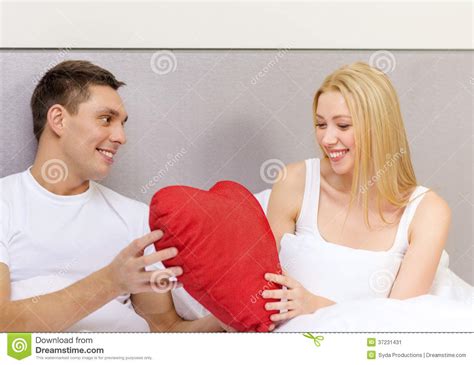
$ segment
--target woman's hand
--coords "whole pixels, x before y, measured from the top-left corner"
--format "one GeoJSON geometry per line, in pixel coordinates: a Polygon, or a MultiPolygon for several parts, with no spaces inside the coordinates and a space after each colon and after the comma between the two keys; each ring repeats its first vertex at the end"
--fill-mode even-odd
{"type": "Polygon", "coordinates": [[[272,282],[279,284],[287,288],[288,289],[267,290],[263,291],[262,296],[264,298],[270,298],[284,300],[286,299],[287,301],[274,302],[266,303],[265,308],[268,310],[288,310],[288,312],[270,315],[270,319],[275,322],[291,319],[299,315],[309,314],[314,312],[321,307],[319,297],[306,290],[298,281],[288,276],[286,272],[283,272],[283,275],[269,273],[265,274],[265,279],[272,282]]]}

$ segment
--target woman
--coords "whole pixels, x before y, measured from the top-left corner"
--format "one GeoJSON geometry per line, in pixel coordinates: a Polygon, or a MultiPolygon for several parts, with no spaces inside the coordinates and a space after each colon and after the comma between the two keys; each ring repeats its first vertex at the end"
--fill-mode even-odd
{"type": "Polygon", "coordinates": [[[266,304],[268,310],[283,310],[282,313],[272,315],[271,319],[276,323],[304,314],[313,313],[323,307],[347,300],[377,297],[404,299],[427,294],[430,290],[447,237],[451,215],[450,208],[440,196],[417,183],[413,168],[397,95],[387,75],[364,63],[359,62],[338,69],[326,78],[315,96],[313,107],[316,138],[324,158],[307,160],[288,165],[273,187],[268,208],[268,218],[277,242],[285,275],[266,274],[266,279],[285,286],[287,290],[266,290],[263,297],[283,300],[266,304]]]}

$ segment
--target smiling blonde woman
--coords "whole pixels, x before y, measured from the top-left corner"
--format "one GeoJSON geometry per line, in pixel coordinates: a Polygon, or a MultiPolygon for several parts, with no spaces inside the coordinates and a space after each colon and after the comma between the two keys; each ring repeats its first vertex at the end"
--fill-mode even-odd
{"type": "Polygon", "coordinates": [[[444,200],[428,188],[418,185],[411,161],[408,142],[395,89],[386,75],[364,63],[359,62],[341,68],[328,75],[315,95],[313,106],[316,139],[324,158],[314,158],[288,165],[284,174],[273,186],[268,208],[268,218],[276,239],[282,265],[285,269],[284,275],[267,274],[266,279],[286,286],[288,290],[270,290],[263,293],[264,297],[284,300],[267,304],[267,310],[280,309],[282,313],[272,315],[271,319],[276,322],[315,312],[320,308],[351,299],[388,298],[404,299],[426,294],[430,290],[447,237],[451,216],[450,209],[444,200]]]}

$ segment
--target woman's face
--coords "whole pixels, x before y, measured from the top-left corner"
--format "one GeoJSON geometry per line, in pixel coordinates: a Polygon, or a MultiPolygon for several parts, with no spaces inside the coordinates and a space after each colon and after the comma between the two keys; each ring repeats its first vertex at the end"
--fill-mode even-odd
{"type": "Polygon", "coordinates": [[[329,158],[331,166],[335,173],[341,175],[353,172],[355,157],[355,142],[353,125],[350,113],[344,98],[340,92],[332,91],[323,93],[319,97],[316,115],[317,119],[316,130],[317,141],[329,158]]]}

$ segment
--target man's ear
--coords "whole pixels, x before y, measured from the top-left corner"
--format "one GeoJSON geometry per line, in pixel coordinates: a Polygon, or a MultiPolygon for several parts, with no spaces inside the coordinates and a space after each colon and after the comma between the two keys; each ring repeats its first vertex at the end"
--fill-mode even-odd
{"type": "Polygon", "coordinates": [[[63,106],[59,104],[55,104],[49,108],[47,115],[47,124],[55,135],[62,136],[63,134],[67,116],[68,115],[67,111],[63,106]]]}

